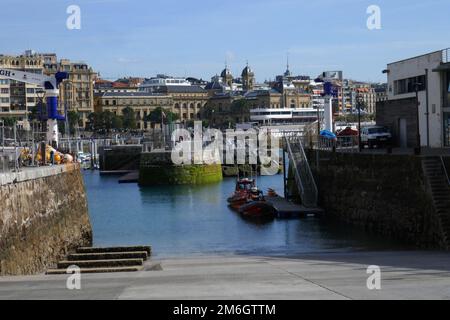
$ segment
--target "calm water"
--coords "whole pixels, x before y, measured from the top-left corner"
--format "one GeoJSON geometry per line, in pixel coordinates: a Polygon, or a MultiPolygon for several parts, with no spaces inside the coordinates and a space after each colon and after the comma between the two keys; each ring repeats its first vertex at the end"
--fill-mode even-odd
{"type": "MultiPolygon", "coordinates": [[[[233,192],[235,179],[231,178],[214,185],[190,187],[171,186],[163,187],[140,187],[136,184],[119,184],[116,177],[102,177],[96,172],[86,171],[84,175],[89,201],[89,208],[94,235],[95,246],[149,244],[153,246],[156,256],[164,257],[171,256],[205,254],[239,254],[280,255],[332,251],[392,248],[393,244],[379,238],[366,235],[358,231],[324,222],[315,218],[309,218],[298,220],[277,220],[264,224],[256,224],[246,221],[227,207],[226,198],[233,192]]],[[[261,177],[257,183],[265,191],[271,186],[281,195],[283,190],[282,176],[261,177]]]]}

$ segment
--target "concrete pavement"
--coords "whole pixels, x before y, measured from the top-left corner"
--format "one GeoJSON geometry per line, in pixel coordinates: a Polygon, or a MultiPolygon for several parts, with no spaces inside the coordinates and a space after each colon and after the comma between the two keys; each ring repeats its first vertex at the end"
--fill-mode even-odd
{"type": "Polygon", "coordinates": [[[450,253],[440,252],[411,252],[363,252],[307,254],[296,257],[284,257],[226,256],[179,258],[160,260],[163,271],[145,271],[132,273],[81,275],[81,290],[67,290],[66,285],[67,276],[47,276],[43,275],[20,277],[0,277],[0,299],[201,299],[365,299],[450,299],[450,253]],[[369,276],[366,272],[369,265],[377,265],[381,267],[381,290],[368,290],[366,283],[369,276]]]}

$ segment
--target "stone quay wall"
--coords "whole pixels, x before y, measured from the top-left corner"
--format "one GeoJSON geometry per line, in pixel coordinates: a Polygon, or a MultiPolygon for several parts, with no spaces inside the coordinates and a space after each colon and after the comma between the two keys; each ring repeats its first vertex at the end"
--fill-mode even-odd
{"type": "Polygon", "coordinates": [[[442,231],[433,204],[424,174],[420,157],[404,155],[392,155],[360,154],[321,152],[319,170],[317,170],[315,152],[309,150],[309,157],[319,190],[320,204],[329,218],[334,218],[352,225],[356,225],[369,232],[387,236],[421,248],[437,248],[443,245],[442,231]]]}
{"type": "Polygon", "coordinates": [[[88,246],[92,244],[92,231],[88,213],[87,199],[83,180],[79,164],[70,164],[60,166],[33,168],[26,169],[18,173],[0,173],[0,201],[1,205],[0,216],[0,275],[27,275],[41,273],[52,266],[69,252],[80,246],[88,246]]]}

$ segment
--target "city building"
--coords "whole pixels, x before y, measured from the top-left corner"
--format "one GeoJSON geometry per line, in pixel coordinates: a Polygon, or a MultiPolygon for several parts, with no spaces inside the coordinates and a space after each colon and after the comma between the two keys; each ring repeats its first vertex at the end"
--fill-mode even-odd
{"type": "MultiPolygon", "coordinates": [[[[0,79],[0,118],[13,118],[17,120],[19,125],[27,128],[29,127],[28,118],[28,114],[32,112],[39,100],[43,98],[42,88],[39,88],[35,85],[4,79],[0,79]]],[[[44,69],[43,67],[45,62],[45,57],[30,50],[19,56],[9,55],[0,55],[0,67],[2,68],[13,69],[28,72],[42,74],[44,69]]]]}
{"type": "Polygon", "coordinates": [[[69,73],[69,79],[64,82],[60,87],[60,110],[78,111],[80,117],[80,126],[85,128],[90,113],[94,112],[94,82],[97,76],[97,75],[89,65],[83,62],[73,62],[67,59],[61,59],[59,62],[55,60],[49,63],[44,63],[44,73],[48,75],[53,75],[60,71],[69,73]]]}
{"type": "Polygon", "coordinates": [[[96,112],[109,111],[117,115],[122,115],[124,109],[128,107],[132,108],[136,116],[137,126],[138,129],[145,130],[150,128],[150,124],[146,121],[146,117],[154,110],[158,107],[174,112],[175,112],[173,105],[173,99],[171,96],[145,92],[104,92],[96,95],[96,112]]]}
{"type": "Polygon", "coordinates": [[[414,147],[418,146],[417,129],[419,127],[420,145],[436,148],[445,147],[450,147],[450,48],[396,62],[390,63],[384,71],[387,75],[388,82],[387,101],[377,103],[377,123],[390,127],[393,132],[396,143],[403,147],[414,147]]]}
{"type": "Polygon", "coordinates": [[[237,123],[248,122],[249,120],[249,116],[248,112],[235,112],[232,107],[235,102],[244,98],[240,93],[234,92],[224,92],[222,93],[217,93],[209,98],[206,106],[203,110],[202,114],[202,118],[210,120],[212,126],[217,127],[227,128],[232,126],[237,123]]]}
{"type": "Polygon", "coordinates": [[[186,78],[177,78],[164,75],[156,75],[158,76],[147,80],[139,87],[139,92],[145,92],[149,93],[160,94],[171,97],[173,102],[173,112],[179,116],[180,121],[197,120],[201,119],[202,110],[208,101],[209,96],[208,91],[197,85],[192,85],[186,78]]]}

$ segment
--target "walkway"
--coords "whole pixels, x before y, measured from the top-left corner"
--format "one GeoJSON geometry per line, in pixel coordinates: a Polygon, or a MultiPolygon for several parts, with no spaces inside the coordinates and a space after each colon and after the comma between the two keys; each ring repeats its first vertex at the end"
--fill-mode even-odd
{"type": "Polygon", "coordinates": [[[145,271],[129,274],[112,274],[82,275],[82,291],[70,291],[66,289],[66,276],[0,277],[0,299],[450,299],[450,254],[435,252],[355,252],[353,253],[327,253],[278,258],[272,257],[223,256],[215,257],[196,257],[180,259],[161,260],[163,271],[145,271]],[[366,286],[367,277],[366,270],[369,265],[380,265],[382,272],[382,290],[369,291],[366,286]]]}

